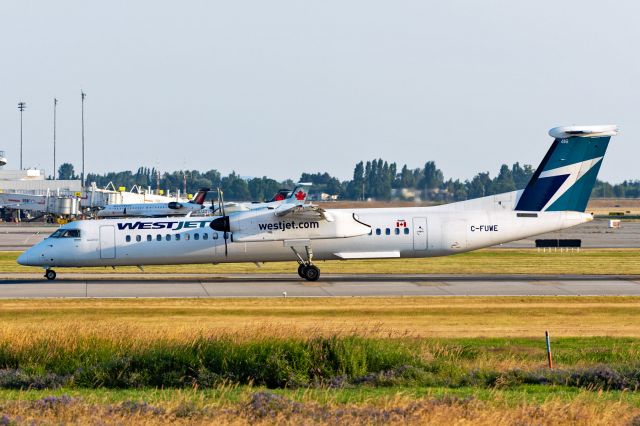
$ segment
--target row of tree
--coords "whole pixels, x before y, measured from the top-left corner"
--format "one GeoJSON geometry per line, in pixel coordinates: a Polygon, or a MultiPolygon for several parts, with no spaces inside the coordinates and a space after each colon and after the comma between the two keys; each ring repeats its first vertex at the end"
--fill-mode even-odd
{"type": "MultiPolygon", "coordinates": [[[[396,163],[389,163],[380,159],[356,163],[351,180],[342,181],[326,173],[302,173],[298,181],[311,183],[310,194],[316,196],[322,193],[337,195],[339,199],[356,200],[370,199],[385,200],[396,198],[417,198],[436,201],[457,201],[485,196],[524,188],[534,172],[533,166],[516,163],[511,166],[502,165],[497,175],[492,178],[488,172],[479,172],[471,180],[447,179],[433,161],[426,162],[424,167],[411,169],[405,164],[399,170],[396,163]]],[[[233,172],[226,176],[214,169],[204,172],[189,170],[160,173],[154,168],[140,167],[136,172],[126,171],[87,175],[86,182],[96,182],[98,187],[104,187],[111,182],[116,188],[122,186],[129,188],[134,186],[158,188],[174,192],[178,190],[193,194],[201,187],[222,188],[227,200],[267,200],[281,188],[291,188],[296,184],[291,180],[282,182],[266,177],[246,179],[233,172]]],[[[640,197],[640,181],[628,181],[614,185],[598,180],[593,191],[593,197],[640,197]]],[[[58,173],[60,179],[77,179],[72,164],[66,163],[60,166],[58,173]]]]}

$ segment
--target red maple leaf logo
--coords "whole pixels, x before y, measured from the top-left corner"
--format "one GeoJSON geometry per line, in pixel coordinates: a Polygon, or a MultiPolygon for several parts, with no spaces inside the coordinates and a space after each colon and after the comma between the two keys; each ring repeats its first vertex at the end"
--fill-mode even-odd
{"type": "Polygon", "coordinates": [[[302,201],[303,200],[306,198],[306,193],[301,190],[299,190],[295,195],[296,200],[302,201]]]}

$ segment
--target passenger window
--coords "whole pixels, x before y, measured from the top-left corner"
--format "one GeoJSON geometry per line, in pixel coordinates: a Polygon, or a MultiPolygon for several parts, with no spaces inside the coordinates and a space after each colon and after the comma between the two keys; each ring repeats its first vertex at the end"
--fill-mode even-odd
{"type": "Polygon", "coordinates": [[[395,228],[395,235],[399,235],[400,234],[400,230],[399,228],[395,228]]]}
{"type": "Polygon", "coordinates": [[[137,235],[136,237],[136,241],[139,242],[140,242],[142,238],[141,239],[141,235],[137,235]]]}
{"type": "Polygon", "coordinates": [[[147,235],[147,241],[150,242],[152,241],[152,237],[151,235],[147,235]]]}
{"type": "Polygon", "coordinates": [[[176,234],[175,236],[175,240],[178,241],[179,241],[181,237],[180,234],[176,234]]]}
{"type": "Polygon", "coordinates": [[[186,241],[189,241],[190,239],[190,234],[186,233],[184,236],[186,241]]]}
{"type": "Polygon", "coordinates": [[[166,241],[171,241],[171,234],[167,234],[166,237],[166,241]]]}
{"type": "Polygon", "coordinates": [[[198,234],[200,233],[195,233],[194,236],[194,240],[199,240],[200,235],[198,234]]]}
{"type": "Polygon", "coordinates": [[[391,234],[390,229],[391,228],[386,228],[385,231],[385,235],[389,235],[391,234]]]}
{"type": "Polygon", "coordinates": [[[125,239],[127,243],[128,242],[131,242],[131,236],[129,235],[127,235],[125,239]]]}
{"type": "Polygon", "coordinates": [[[409,235],[409,230],[408,228],[404,228],[404,233],[405,235],[409,235]]]}
{"type": "Polygon", "coordinates": [[[158,234],[156,236],[156,240],[158,241],[162,241],[162,235],[158,234]]]}
{"type": "Polygon", "coordinates": [[[381,230],[382,229],[378,228],[376,230],[376,235],[379,235],[377,236],[381,235],[381,230]]]}
{"type": "Polygon", "coordinates": [[[204,233],[203,236],[203,240],[208,240],[209,236],[209,235],[208,233],[204,233]]]}

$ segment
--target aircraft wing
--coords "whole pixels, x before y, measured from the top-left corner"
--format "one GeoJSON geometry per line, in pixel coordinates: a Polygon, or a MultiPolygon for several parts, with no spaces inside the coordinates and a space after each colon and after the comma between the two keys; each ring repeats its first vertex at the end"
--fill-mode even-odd
{"type": "MultiPolygon", "coordinates": [[[[246,203],[230,202],[224,202],[224,209],[226,214],[231,214],[239,212],[248,211],[252,209],[246,203]]],[[[213,206],[211,209],[214,214],[221,214],[219,206],[213,206]]]]}
{"type": "Polygon", "coordinates": [[[21,204],[15,204],[17,203],[10,204],[6,204],[0,203],[0,208],[18,209],[23,205],[21,204]]]}
{"type": "Polygon", "coordinates": [[[325,210],[316,205],[310,204],[282,204],[275,208],[274,214],[279,217],[283,217],[290,216],[298,218],[304,218],[312,220],[325,220],[331,223],[334,219],[333,216],[325,210]]]}

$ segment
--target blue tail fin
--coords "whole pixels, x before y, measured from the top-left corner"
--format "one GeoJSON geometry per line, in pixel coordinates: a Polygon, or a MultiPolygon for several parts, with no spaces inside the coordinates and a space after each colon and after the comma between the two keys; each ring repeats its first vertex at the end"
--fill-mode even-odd
{"type": "Polygon", "coordinates": [[[549,130],[549,134],[555,138],[552,145],[521,195],[515,210],[534,211],[575,211],[584,212],[609,142],[611,136],[617,135],[617,126],[578,126],[560,127],[549,130]]]}

